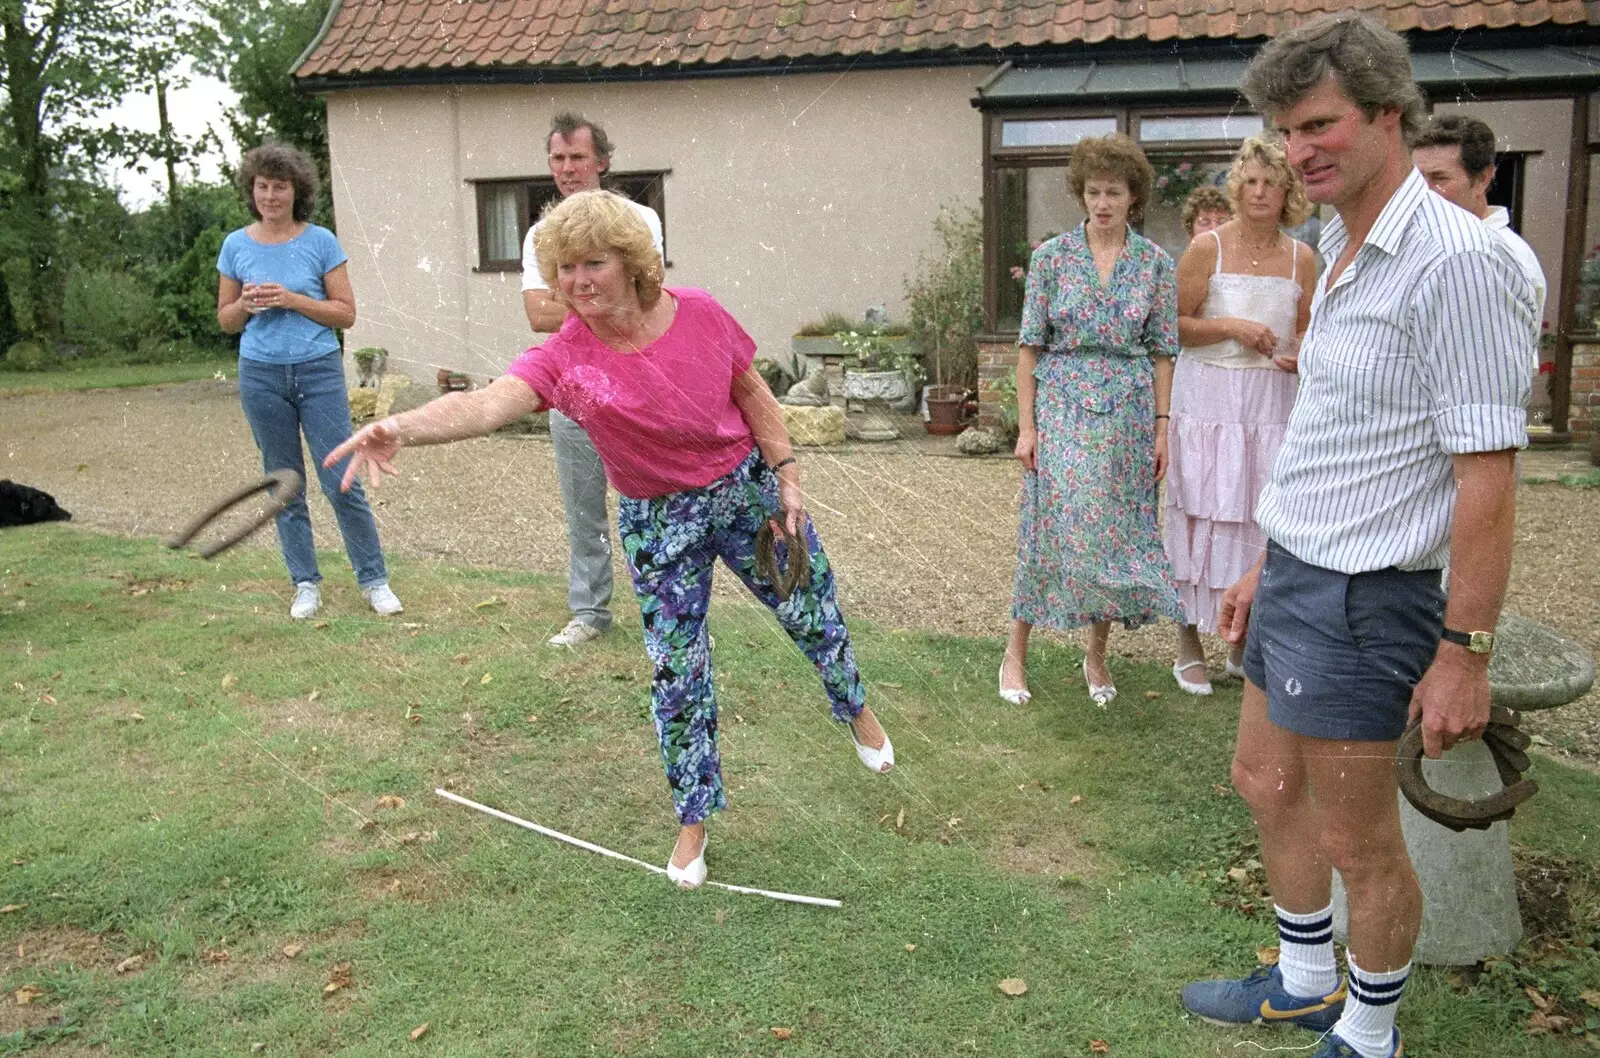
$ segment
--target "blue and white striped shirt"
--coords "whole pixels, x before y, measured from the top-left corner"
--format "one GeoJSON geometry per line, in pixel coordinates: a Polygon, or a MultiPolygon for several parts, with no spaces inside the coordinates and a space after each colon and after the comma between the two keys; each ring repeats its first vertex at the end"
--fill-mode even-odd
{"type": "MultiPolygon", "coordinates": [[[[1391,567],[1411,570],[1446,567],[1455,500],[1452,455],[1525,447],[1532,358],[1526,351],[1538,332],[1531,286],[1480,221],[1432,192],[1415,169],[1383,208],[1364,243],[1330,290],[1322,277],[1300,353],[1300,391],[1257,509],[1257,521],[1269,537],[1306,563],[1350,574],[1391,567]]],[[[1348,235],[1341,219],[1335,219],[1323,233],[1320,249],[1331,267],[1346,248],[1348,235]]]]}

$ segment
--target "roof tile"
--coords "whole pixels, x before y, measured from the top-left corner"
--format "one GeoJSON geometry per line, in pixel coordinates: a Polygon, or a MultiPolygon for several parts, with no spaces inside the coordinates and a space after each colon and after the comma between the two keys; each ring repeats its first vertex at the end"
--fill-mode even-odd
{"type": "Polygon", "coordinates": [[[1600,27],[1600,0],[342,0],[332,24],[295,75],[347,78],[390,71],[509,64],[596,69],[675,64],[705,67],[723,63],[869,54],[923,53],[1063,45],[1117,40],[1254,39],[1276,35],[1322,12],[1354,9],[1374,12],[1398,31],[1579,24],[1600,27]]]}

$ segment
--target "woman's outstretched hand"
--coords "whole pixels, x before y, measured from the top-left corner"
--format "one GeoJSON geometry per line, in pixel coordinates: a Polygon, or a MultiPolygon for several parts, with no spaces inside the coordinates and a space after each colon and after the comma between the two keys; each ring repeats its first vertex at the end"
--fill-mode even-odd
{"type": "Polygon", "coordinates": [[[383,474],[399,476],[392,462],[403,443],[391,420],[386,419],[366,426],[333,450],[323,461],[324,468],[333,468],[340,460],[350,457],[340,484],[341,491],[347,492],[365,467],[370,487],[378,488],[383,474]]]}

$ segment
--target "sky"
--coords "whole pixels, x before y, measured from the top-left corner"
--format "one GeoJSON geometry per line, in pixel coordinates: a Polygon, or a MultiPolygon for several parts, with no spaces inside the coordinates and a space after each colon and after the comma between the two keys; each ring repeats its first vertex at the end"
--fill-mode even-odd
{"type": "MultiPolygon", "coordinates": [[[[179,137],[194,138],[210,126],[222,140],[231,156],[236,150],[222,112],[237,101],[237,97],[227,85],[213,78],[191,75],[187,87],[168,90],[169,119],[179,137]]],[[[128,167],[108,166],[108,172],[120,192],[122,200],[130,209],[140,209],[166,193],[164,165],[158,161],[145,160],[147,173],[141,174],[128,167]]],[[[145,92],[127,96],[117,105],[102,113],[102,121],[151,132],[159,131],[159,123],[154,94],[145,92]]],[[[203,179],[216,179],[220,174],[221,159],[213,148],[207,156],[180,168],[180,180],[197,175],[203,179]]]]}

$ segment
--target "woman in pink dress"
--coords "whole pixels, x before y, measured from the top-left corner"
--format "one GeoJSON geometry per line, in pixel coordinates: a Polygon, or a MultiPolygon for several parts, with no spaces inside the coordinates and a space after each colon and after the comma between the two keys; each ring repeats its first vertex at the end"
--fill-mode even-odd
{"type": "MultiPolygon", "coordinates": [[[[1174,677],[1184,692],[1211,694],[1199,632],[1215,634],[1224,591],[1254,565],[1266,542],[1255,522],[1255,502],[1268,476],[1295,398],[1298,341],[1308,324],[1317,272],[1313,249],[1280,231],[1302,223],[1311,211],[1300,175],[1288,165],[1283,150],[1262,137],[1251,137],[1239,148],[1226,185],[1236,219],[1196,236],[1178,266],[1178,325],[1182,348],[1172,386],[1169,465],[1164,530],[1165,545],[1189,623],[1181,628],[1174,677]]],[[[1225,664],[1229,675],[1242,678],[1236,647],[1225,664]]]]}

